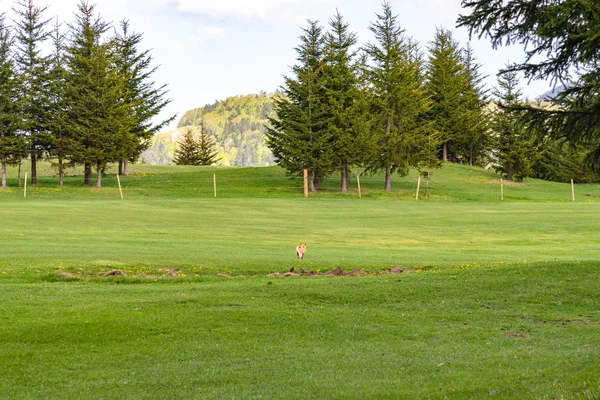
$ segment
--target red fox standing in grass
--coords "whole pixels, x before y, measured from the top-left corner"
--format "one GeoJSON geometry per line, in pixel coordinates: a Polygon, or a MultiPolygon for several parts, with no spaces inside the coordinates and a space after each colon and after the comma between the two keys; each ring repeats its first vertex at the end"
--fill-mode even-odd
{"type": "Polygon", "coordinates": [[[306,244],[301,244],[296,247],[296,254],[298,258],[298,259],[302,260],[306,252],[306,244]]]}

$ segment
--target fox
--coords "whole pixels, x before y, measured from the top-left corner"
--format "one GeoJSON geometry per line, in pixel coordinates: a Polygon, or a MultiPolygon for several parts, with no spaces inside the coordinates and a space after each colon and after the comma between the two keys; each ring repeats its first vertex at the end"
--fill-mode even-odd
{"type": "Polygon", "coordinates": [[[299,244],[296,248],[296,254],[298,258],[298,259],[302,260],[306,252],[306,244],[299,244]]]}

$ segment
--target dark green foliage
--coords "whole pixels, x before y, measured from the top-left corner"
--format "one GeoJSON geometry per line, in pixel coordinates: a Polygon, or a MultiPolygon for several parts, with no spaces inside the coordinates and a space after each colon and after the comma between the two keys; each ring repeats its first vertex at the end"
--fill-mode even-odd
{"type": "Polygon", "coordinates": [[[0,14],[0,159],[2,171],[1,187],[6,189],[6,165],[19,154],[18,148],[20,143],[22,143],[17,135],[19,125],[20,111],[17,105],[17,100],[19,96],[19,87],[15,71],[14,63],[11,57],[10,50],[12,39],[10,36],[9,29],[5,22],[4,14],[0,14]]]}
{"type": "Polygon", "coordinates": [[[218,152],[215,147],[216,143],[214,139],[207,133],[201,130],[198,135],[196,135],[193,128],[189,127],[183,129],[183,134],[181,140],[177,142],[177,147],[173,161],[176,165],[199,165],[206,166],[214,164],[218,162],[218,152]]]}
{"type": "Polygon", "coordinates": [[[428,93],[433,103],[429,115],[433,128],[440,136],[443,142],[442,157],[444,161],[450,160],[457,161],[456,142],[461,130],[464,107],[462,95],[465,88],[465,70],[459,44],[453,37],[451,31],[444,29],[438,29],[429,49],[430,54],[427,69],[427,86],[428,93]]]}
{"type": "Polygon", "coordinates": [[[487,92],[484,88],[483,81],[484,77],[482,76],[480,71],[481,65],[477,63],[471,46],[467,43],[467,47],[463,49],[464,77],[464,85],[462,96],[461,118],[457,121],[458,125],[457,133],[455,139],[457,160],[470,165],[485,166],[488,160],[488,156],[491,144],[489,132],[489,114],[485,107],[487,102],[487,92]]]}
{"type": "Polygon", "coordinates": [[[54,159],[59,175],[59,186],[63,185],[65,167],[69,166],[70,151],[73,147],[72,140],[67,119],[68,116],[67,111],[68,105],[66,99],[66,91],[68,72],[66,68],[66,63],[64,51],[65,42],[65,38],[61,31],[57,19],[52,35],[52,39],[54,51],[50,58],[50,68],[48,76],[49,99],[49,118],[48,127],[51,133],[50,157],[54,159]]]}
{"type": "Polygon", "coordinates": [[[391,5],[386,2],[383,6],[383,13],[377,16],[377,21],[371,24],[370,29],[376,38],[376,43],[366,45],[366,52],[370,57],[372,64],[367,70],[371,98],[372,134],[375,142],[369,147],[372,157],[368,165],[370,171],[385,170],[385,190],[391,191],[391,173],[397,173],[402,176],[408,174],[410,168],[418,165],[422,161],[423,149],[426,143],[429,124],[423,119],[431,104],[426,94],[418,45],[404,35],[404,31],[397,24],[397,16],[393,15],[391,5]]]}
{"type": "Polygon", "coordinates": [[[494,116],[492,127],[494,138],[495,169],[509,180],[521,181],[532,173],[532,167],[537,157],[538,150],[535,141],[535,135],[519,123],[520,111],[516,111],[508,107],[518,107],[521,103],[521,93],[516,72],[509,72],[498,77],[498,87],[494,93],[500,106],[494,116]]]}
{"type": "Polygon", "coordinates": [[[153,60],[148,50],[140,52],[138,48],[143,38],[143,34],[130,32],[129,21],[123,20],[120,24],[121,28],[114,39],[114,62],[119,75],[126,79],[126,88],[124,96],[124,102],[129,104],[128,116],[130,119],[131,129],[125,132],[122,142],[118,149],[119,157],[127,166],[127,161],[136,161],[142,152],[149,147],[151,137],[173,120],[175,115],[157,123],[153,122],[153,118],[157,116],[165,106],[172,101],[165,98],[167,92],[166,85],[156,87],[151,77],[158,68],[151,66],[153,60]]]}
{"type": "Polygon", "coordinates": [[[362,164],[365,160],[365,149],[368,149],[367,141],[369,132],[368,109],[368,101],[359,76],[365,60],[358,57],[358,51],[355,47],[358,40],[356,34],[349,30],[349,25],[338,11],[335,16],[329,21],[330,28],[325,39],[324,64],[324,76],[326,101],[325,108],[329,116],[327,123],[328,134],[331,135],[332,155],[332,166],[341,172],[341,191],[345,193],[348,189],[349,167],[362,164]]]}
{"type": "Polygon", "coordinates": [[[274,164],[273,155],[265,142],[265,133],[269,124],[269,118],[274,117],[272,101],[274,96],[264,93],[232,97],[186,112],[179,122],[178,127],[195,126],[202,124],[203,131],[215,138],[221,159],[220,163],[229,166],[265,166],[274,164]]]}
{"type": "Polygon", "coordinates": [[[293,67],[294,77],[286,77],[282,96],[275,96],[273,108],[277,117],[270,120],[271,124],[267,131],[267,144],[272,151],[276,161],[291,175],[300,175],[305,168],[310,174],[311,190],[316,191],[319,187],[319,182],[333,169],[331,144],[334,139],[328,125],[329,116],[328,95],[326,91],[325,66],[323,61],[324,41],[322,30],[317,21],[309,21],[300,38],[301,44],[296,48],[298,64],[293,67]]]}
{"type": "Polygon", "coordinates": [[[586,164],[586,159],[591,151],[582,146],[574,146],[567,143],[563,140],[557,140],[547,136],[541,139],[541,143],[538,145],[540,150],[539,155],[532,167],[532,177],[547,180],[559,182],[569,182],[571,178],[577,183],[585,183],[598,182],[598,175],[590,168],[586,164]]]}
{"type": "Polygon", "coordinates": [[[19,102],[21,109],[21,118],[20,127],[26,135],[30,146],[31,166],[31,183],[36,185],[37,181],[36,163],[38,158],[49,149],[51,138],[48,125],[50,116],[49,109],[48,77],[47,72],[49,68],[49,60],[41,54],[41,47],[50,35],[45,29],[49,21],[43,19],[43,15],[48,7],[41,8],[34,5],[33,0],[22,0],[17,2],[17,6],[14,10],[17,15],[15,31],[15,59],[20,79],[20,95],[19,102]]]}
{"type": "MultiPolygon", "coordinates": [[[[555,137],[561,137],[587,146],[600,144],[600,68],[598,64],[600,48],[600,2],[590,0],[564,0],[527,2],[520,0],[465,0],[461,3],[471,14],[459,17],[459,25],[468,27],[471,33],[489,37],[495,47],[517,43],[527,47],[527,56],[524,62],[510,67],[508,71],[522,71],[528,79],[547,79],[564,85],[557,96],[551,100],[555,108],[524,106],[523,119],[539,132],[546,132],[555,137]]],[[[591,152],[591,160],[600,165],[595,156],[600,154],[591,152]]]]}
{"type": "Polygon", "coordinates": [[[127,79],[114,68],[114,60],[110,42],[103,42],[102,37],[109,25],[94,15],[94,7],[82,1],[78,6],[75,23],[71,28],[71,37],[67,52],[68,76],[65,95],[68,106],[67,118],[69,130],[74,136],[73,147],[70,152],[72,161],[86,166],[86,178],[89,178],[91,166],[95,166],[97,174],[97,187],[101,186],[102,173],[107,163],[120,159],[120,149],[127,141],[127,136],[133,125],[130,116],[131,104],[125,101],[127,79]]]}

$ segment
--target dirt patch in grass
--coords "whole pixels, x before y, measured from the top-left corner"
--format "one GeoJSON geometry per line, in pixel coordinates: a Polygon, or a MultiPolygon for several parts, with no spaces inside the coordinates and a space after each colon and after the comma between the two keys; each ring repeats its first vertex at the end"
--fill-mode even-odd
{"type": "MultiPolygon", "coordinates": [[[[361,269],[356,269],[351,271],[345,272],[340,266],[330,271],[323,273],[319,271],[307,271],[301,268],[296,273],[295,267],[291,267],[289,271],[284,273],[276,272],[268,275],[268,277],[278,277],[282,278],[289,277],[312,276],[320,277],[321,276],[343,277],[346,276],[364,276],[369,275],[365,271],[361,269]]],[[[392,274],[399,274],[406,273],[411,271],[405,271],[401,268],[397,267],[393,267],[386,271],[381,271],[375,274],[377,275],[392,274]]]]}
{"type": "Polygon", "coordinates": [[[107,272],[103,275],[106,277],[107,276],[128,276],[123,271],[117,270],[112,270],[107,272]]]}

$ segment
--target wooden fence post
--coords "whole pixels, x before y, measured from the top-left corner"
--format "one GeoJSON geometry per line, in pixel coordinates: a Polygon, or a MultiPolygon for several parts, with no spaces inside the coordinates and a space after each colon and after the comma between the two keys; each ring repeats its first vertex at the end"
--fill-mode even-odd
{"type": "Polygon", "coordinates": [[[574,188],[574,183],[573,179],[571,179],[571,183],[572,195],[572,201],[575,201],[574,188]]]}
{"type": "Polygon", "coordinates": [[[304,197],[308,197],[308,173],[307,169],[304,169],[303,172],[303,181],[304,193],[304,197]]]}
{"type": "Polygon", "coordinates": [[[359,176],[357,173],[356,177],[357,177],[358,190],[359,198],[362,198],[361,193],[361,189],[359,176]]]}
{"type": "Polygon", "coordinates": [[[124,198],[123,199],[123,194],[121,185],[120,180],[119,173],[116,174],[117,177],[118,185],[121,199],[123,200],[124,198]]]}
{"type": "Polygon", "coordinates": [[[26,199],[27,189],[27,172],[25,172],[24,189],[24,196],[26,199]]]}
{"type": "Polygon", "coordinates": [[[421,181],[421,177],[419,174],[417,187],[416,194],[416,200],[420,199],[419,198],[420,185],[421,181]]]}

